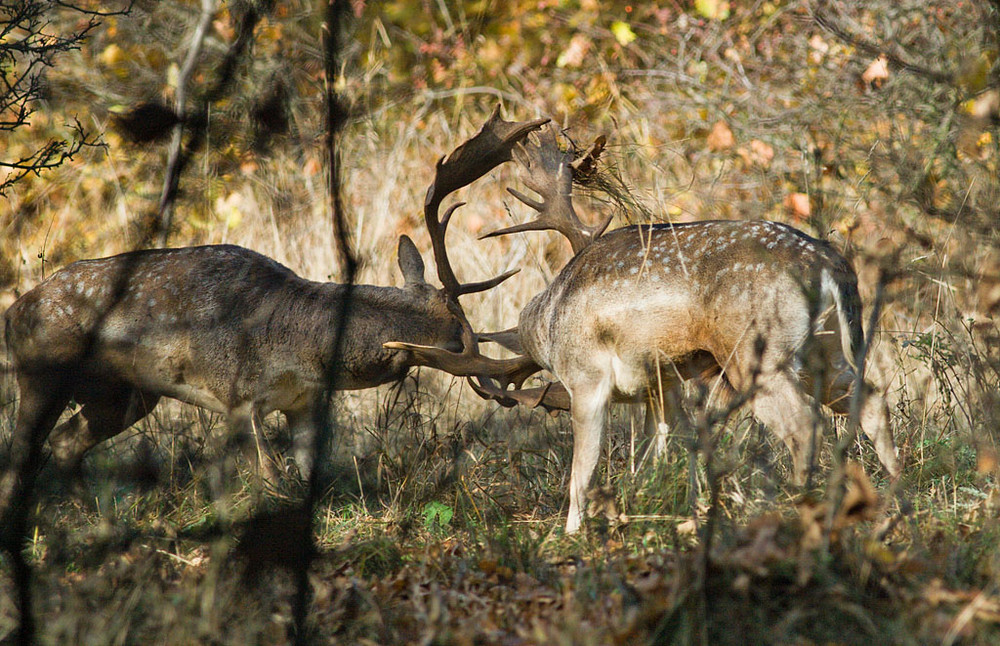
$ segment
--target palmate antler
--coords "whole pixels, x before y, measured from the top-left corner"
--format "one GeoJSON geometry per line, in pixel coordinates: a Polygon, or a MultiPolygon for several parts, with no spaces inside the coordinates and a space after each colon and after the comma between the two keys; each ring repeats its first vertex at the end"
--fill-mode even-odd
{"type": "Polygon", "coordinates": [[[475,379],[467,376],[467,381],[472,388],[481,398],[493,400],[507,408],[523,405],[532,408],[541,407],[551,414],[569,410],[571,401],[568,392],[561,382],[548,382],[544,386],[531,388],[517,388],[510,390],[499,387],[495,382],[488,378],[478,375],[475,379]]]}
{"type": "Polygon", "coordinates": [[[540,119],[524,122],[507,122],[500,118],[498,105],[487,121],[475,135],[438,161],[434,180],[427,190],[424,207],[425,220],[431,240],[439,277],[446,292],[457,302],[458,296],[490,289],[518,271],[513,270],[491,280],[463,285],[458,282],[448,260],[445,235],[448,224],[455,210],[465,204],[461,202],[451,205],[439,219],[438,212],[443,201],[449,194],[472,183],[496,167],[512,159],[512,151],[523,139],[550,120],[540,119]]]}
{"type": "MultiPolygon", "coordinates": [[[[480,239],[524,231],[555,230],[567,237],[576,255],[599,237],[609,226],[613,213],[607,216],[596,225],[588,226],[581,221],[572,205],[572,190],[574,174],[585,175],[592,173],[605,144],[605,138],[601,135],[583,155],[576,159],[573,152],[560,150],[553,127],[549,126],[538,133],[534,142],[528,137],[514,148],[514,156],[525,174],[523,181],[540,199],[532,198],[512,188],[506,189],[516,198],[540,214],[537,219],[484,234],[480,239]]],[[[494,400],[506,408],[522,404],[531,408],[540,407],[551,413],[570,409],[570,394],[560,382],[553,382],[541,387],[522,389],[516,383],[514,390],[508,390],[506,382],[499,385],[482,373],[475,379],[468,379],[471,387],[482,397],[494,400]]],[[[483,339],[493,341],[518,354],[523,354],[517,327],[500,332],[481,335],[483,339]]]]}
{"type": "Polygon", "coordinates": [[[500,382],[504,388],[509,385],[520,386],[528,376],[542,368],[528,356],[502,360],[493,359],[482,355],[478,348],[479,339],[458,302],[460,296],[494,288],[519,270],[513,270],[486,281],[465,284],[459,283],[448,259],[445,236],[451,217],[462,202],[451,205],[439,217],[440,205],[449,194],[475,181],[497,166],[513,159],[512,152],[526,136],[546,123],[549,119],[540,119],[524,122],[507,122],[499,117],[499,105],[475,135],[438,161],[434,180],[427,190],[424,206],[424,216],[432,244],[438,274],[452,310],[462,324],[462,351],[454,352],[438,347],[398,342],[385,343],[384,348],[410,351],[418,364],[440,369],[457,376],[485,376],[500,382]]]}
{"type": "Polygon", "coordinates": [[[542,127],[549,119],[541,119],[525,122],[507,122],[500,119],[498,107],[475,135],[438,162],[435,177],[425,196],[424,216],[431,239],[439,276],[453,311],[462,323],[462,351],[454,352],[438,347],[398,342],[385,343],[385,348],[410,351],[418,364],[440,369],[457,376],[465,376],[477,394],[507,407],[521,404],[554,412],[569,409],[569,394],[561,383],[550,383],[543,387],[522,389],[523,382],[541,369],[540,364],[524,354],[517,339],[517,328],[490,335],[479,335],[474,331],[457,300],[461,295],[490,289],[513,275],[517,269],[486,281],[466,284],[459,283],[448,260],[445,235],[450,218],[463,203],[452,204],[439,218],[440,205],[450,193],[473,182],[504,162],[515,159],[528,175],[524,183],[540,196],[539,201],[509,188],[510,193],[541,214],[536,220],[493,232],[485,237],[530,230],[555,229],[567,237],[577,253],[604,232],[611,220],[610,216],[596,226],[587,226],[580,221],[572,205],[572,174],[591,172],[604,146],[604,138],[599,138],[585,155],[575,160],[573,153],[560,151],[552,129],[538,134],[537,142],[526,142],[528,136],[542,127]],[[521,356],[500,360],[482,355],[477,347],[482,339],[496,341],[521,356]]]}
{"type": "Polygon", "coordinates": [[[609,214],[598,225],[587,226],[578,218],[572,203],[572,190],[574,173],[586,174],[591,172],[605,144],[604,136],[597,139],[586,154],[575,160],[573,152],[560,150],[554,130],[550,126],[537,134],[538,143],[529,142],[518,145],[514,150],[514,156],[525,173],[524,184],[540,196],[540,201],[511,188],[506,189],[516,198],[540,214],[537,219],[484,234],[481,238],[493,237],[518,232],[537,230],[556,230],[569,240],[575,255],[590,244],[606,230],[614,214],[609,214]]]}

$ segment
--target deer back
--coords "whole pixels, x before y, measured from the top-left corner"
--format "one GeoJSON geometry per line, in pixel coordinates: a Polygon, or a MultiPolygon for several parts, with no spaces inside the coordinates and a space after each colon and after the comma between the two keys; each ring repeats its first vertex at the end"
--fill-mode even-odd
{"type": "Polygon", "coordinates": [[[762,359],[772,367],[799,348],[828,305],[840,304],[838,321],[848,333],[839,337],[844,357],[851,362],[861,340],[860,309],[855,276],[847,262],[829,245],[788,226],[771,222],[712,221],[628,227],[605,234],[577,254],[544,292],[535,297],[521,314],[518,329],[527,354],[562,378],[586,372],[584,366],[602,362],[612,365],[617,392],[631,394],[648,383],[653,369],[711,353],[732,382],[745,379],[753,363],[762,359]],[[763,357],[756,347],[757,338],[764,341],[763,357]]]}
{"type": "Polygon", "coordinates": [[[416,343],[454,347],[460,343],[461,329],[444,296],[423,281],[423,265],[401,246],[400,263],[407,281],[403,289],[355,285],[345,326],[339,365],[332,365],[335,338],[344,309],[347,286],[305,280],[272,259],[241,247],[220,245],[177,249],[141,251],[71,264],[23,296],[6,313],[9,341],[18,371],[42,372],[60,366],[96,378],[111,379],[217,410],[227,410],[241,402],[272,400],[265,408],[288,408],[307,393],[322,388],[325,375],[336,375],[336,388],[365,388],[401,378],[410,363],[407,353],[383,348],[383,342],[403,338],[416,343]]]}

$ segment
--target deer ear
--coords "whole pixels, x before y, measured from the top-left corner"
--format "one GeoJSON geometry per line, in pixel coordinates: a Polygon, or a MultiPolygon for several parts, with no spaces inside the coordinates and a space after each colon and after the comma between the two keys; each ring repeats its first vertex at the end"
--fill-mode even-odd
{"type": "Polygon", "coordinates": [[[405,235],[401,235],[399,239],[398,248],[398,264],[405,281],[405,286],[410,286],[420,284],[425,284],[424,274],[425,266],[420,254],[415,245],[409,237],[405,235]]]}

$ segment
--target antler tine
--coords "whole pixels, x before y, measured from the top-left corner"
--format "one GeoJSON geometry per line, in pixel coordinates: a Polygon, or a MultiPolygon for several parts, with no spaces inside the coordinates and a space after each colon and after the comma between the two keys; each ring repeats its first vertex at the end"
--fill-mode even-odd
{"type": "Polygon", "coordinates": [[[551,414],[570,409],[570,400],[568,392],[561,382],[549,382],[544,386],[535,388],[508,390],[499,387],[489,379],[478,376],[474,379],[467,376],[467,381],[474,391],[482,398],[494,400],[503,407],[510,408],[520,404],[532,408],[541,407],[551,414]]]}
{"type": "MultiPolygon", "coordinates": [[[[520,271],[520,269],[513,269],[491,279],[479,282],[459,284],[450,267],[445,248],[443,255],[445,269],[442,270],[441,264],[438,265],[439,277],[445,287],[446,292],[456,298],[461,295],[489,290],[503,282],[520,271]]],[[[447,208],[438,221],[438,226],[431,234],[432,242],[440,237],[443,246],[444,233],[453,214],[459,207],[464,206],[466,202],[457,202],[447,208]]],[[[435,252],[436,260],[440,256],[435,252]]],[[[431,229],[430,223],[427,228],[431,229]]]]}
{"type": "Polygon", "coordinates": [[[604,146],[605,137],[599,137],[584,156],[574,161],[573,152],[560,151],[554,130],[551,126],[538,134],[538,143],[520,144],[514,151],[514,156],[528,175],[522,180],[526,186],[539,195],[541,199],[537,200],[511,188],[507,189],[513,196],[540,214],[535,220],[508,227],[485,234],[480,239],[530,230],[555,230],[564,235],[570,242],[574,253],[578,253],[604,232],[611,221],[610,215],[599,224],[594,226],[585,225],[578,217],[572,203],[572,185],[574,172],[585,174],[591,172],[604,146]]]}
{"type": "Polygon", "coordinates": [[[438,161],[434,180],[427,190],[424,206],[424,216],[431,240],[439,278],[446,292],[455,300],[461,295],[485,290],[497,285],[515,272],[510,272],[492,280],[464,285],[458,281],[448,259],[445,238],[448,223],[452,215],[461,203],[453,205],[447,209],[442,217],[437,217],[441,203],[447,195],[475,181],[497,166],[512,159],[512,149],[531,132],[545,124],[549,119],[540,119],[524,122],[508,122],[500,118],[498,105],[487,121],[475,135],[438,161]]]}
{"type": "Polygon", "coordinates": [[[471,327],[463,323],[463,351],[453,352],[438,347],[398,342],[389,342],[382,344],[386,349],[405,350],[413,354],[417,365],[427,365],[444,371],[456,376],[498,379],[504,388],[509,385],[519,388],[528,377],[541,370],[541,366],[528,356],[523,355],[508,359],[494,359],[480,354],[471,327]]]}

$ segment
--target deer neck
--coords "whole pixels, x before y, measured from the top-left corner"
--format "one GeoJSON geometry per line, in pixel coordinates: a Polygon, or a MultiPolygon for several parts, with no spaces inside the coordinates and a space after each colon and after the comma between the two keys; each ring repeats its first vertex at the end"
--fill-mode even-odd
{"type": "Polygon", "coordinates": [[[576,255],[547,288],[532,298],[519,316],[518,330],[522,347],[525,353],[546,370],[552,371],[553,328],[558,320],[558,311],[562,297],[566,291],[574,274],[573,268],[581,255],[576,255]]]}
{"type": "MultiPolygon", "coordinates": [[[[403,377],[411,362],[408,353],[384,349],[383,344],[390,341],[401,341],[423,345],[439,345],[454,348],[460,339],[458,325],[442,303],[431,302],[404,289],[367,285],[356,285],[348,292],[347,286],[333,283],[306,283],[298,286],[259,313],[274,321],[268,328],[283,334],[293,331],[293,337],[284,341],[290,351],[296,348],[316,348],[315,363],[318,371],[337,373],[336,389],[366,388],[398,380],[403,377]],[[336,361],[334,355],[338,332],[342,334],[336,361]]],[[[267,343],[275,343],[272,337],[267,343]]]]}

